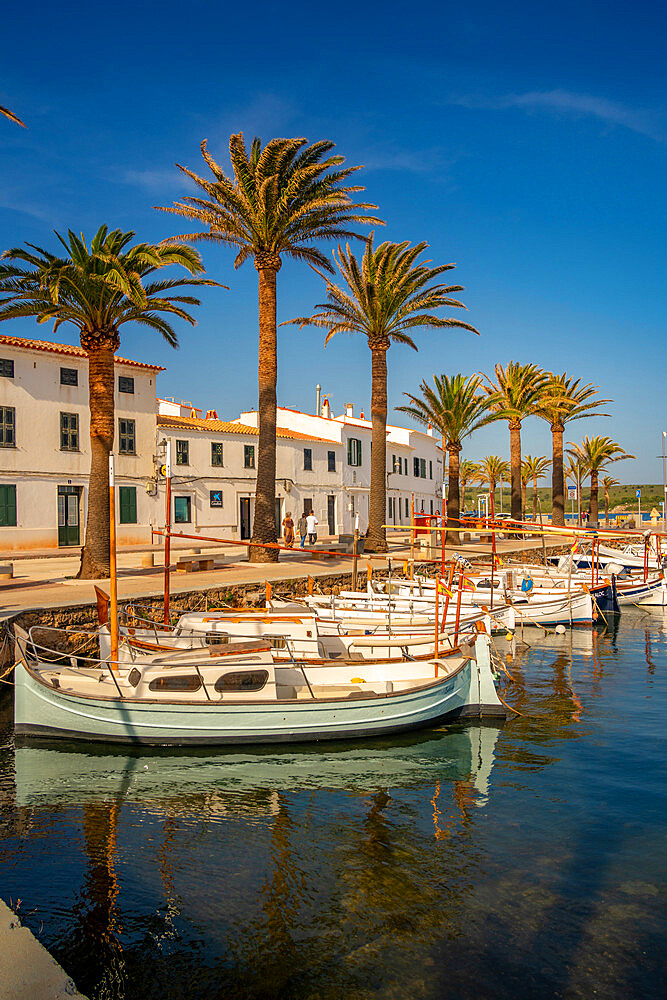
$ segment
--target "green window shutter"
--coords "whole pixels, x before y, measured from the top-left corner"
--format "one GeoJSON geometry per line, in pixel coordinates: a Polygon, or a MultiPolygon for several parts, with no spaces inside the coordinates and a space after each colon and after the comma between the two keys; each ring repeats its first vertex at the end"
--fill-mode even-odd
{"type": "Polygon", "coordinates": [[[120,523],[131,524],[137,524],[137,512],[136,487],[119,487],[119,519],[120,523]]]}
{"type": "Polygon", "coordinates": [[[352,439],[348,437],[347,448],[347,461],[348,465],[352,465],[352,439]]]}
{"type": "Polygon", "coordinates": [[[17,522],[16,489],[16,485],[2,485],[0,488],[0,526],[16,526],[17,522]]]}

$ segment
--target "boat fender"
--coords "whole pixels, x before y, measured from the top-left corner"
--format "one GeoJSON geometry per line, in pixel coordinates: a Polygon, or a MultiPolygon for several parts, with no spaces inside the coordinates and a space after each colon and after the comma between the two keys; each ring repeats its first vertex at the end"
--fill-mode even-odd
{"type": "Polygon", "coordinates": [[[362,684],[366,683],[365,679],[363,679],[359,677],[354,677],[350,679],[350,683],[353,684],[362,684]]]}

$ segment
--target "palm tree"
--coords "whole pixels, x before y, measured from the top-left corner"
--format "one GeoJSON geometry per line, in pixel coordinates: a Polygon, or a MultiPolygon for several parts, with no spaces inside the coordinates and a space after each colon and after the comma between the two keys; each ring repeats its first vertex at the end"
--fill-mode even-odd
{"type": "Polygon", "coordinates": [[[477,463],[469,459],[465,459],[459,462],[459,482],[461,494],[460,509],[463,514],[466,508],[465,504],[466,494],[466,488],[469,483],[476,483],[479,479],[479,468],[477,463]]]}
{"type": "Polygon", "coordinates": [[[499,363],[494,368],[495,381],[490,379],[486,390],[493,398],[496,411],[499,416],[508,420],[510,433],[511,510],[512,519],[521,520],[522,491],[521,486],[521,430],[522,420],[538,412],[544,390],[549,378],[548,374],[534,364],[523,364],[511,361],[504,369],[499,363]]]}
{"type": "Polygon", "coordinates": [[[608,414],[596,413],[598,407],[612,401],[607,399],[594,399],[599,389],[591,383],[581,385],[581,379],[573,379],[565,372],[560,375],[551,375],[545,388],[541,405],[536,414],[549,423],[552,433],[552,454],[553,458],[552,485],[552,524],[562,526],[564,522],[565,500],[565,480],[563,466],[563,441],[565,424],[571,421],[592,415],[608,416],[608,414]]]}
{"type": "MultiPolygon", "coordinates": [[[[204,196],[188,197],[162,210],[181,215],[201,225],[200,231],[173,239],[214,241],[236,249],[235,268],[253,256],[259,284],[258,455],[252,543],[275,544],[277,536],[275,511],[277,343],[276,312],[276,283],[284,255],[333,272],[333,266],[312,243],[321,240],[362,237],[348,227],[359,222],[383,224],[381,220],[362,213],[377,206],[352,201],[350,195],[364,188],[346,183],[359,166],[339,169],[345,158],[339,155],[329,155],[335,144],[326,140],[309,145],[304,138],[276,138],[262,147],[259,137],[254,139],[248,154],[242,132],[230,137],[230,157],[234,176],[229,178],[207,150],[206,140],[201,145],[202,154],[213,176],[210,181],[179,165],[179,169],[196,184],[204,196]]],[[[250,547],[250,560],[256,562],[278,561],[278,549],[250,547]]]]}
{"type": "Polygon", "coordinates": [[[396,407],[399,411],[404,412],[423,425],[432,425],[442,435],[443,447],[447,451],[449,468],[447,507],[447,520],[454,526],[449,537],[455,544],[460,539],[457,529],[460,518],[460,472],[459,459],[463,441],[476,430],[498,419],[492,408],[493,402],[485,392],[479,392],[483,385],[481,376],[477,375],[466,377],[459,373],[453,376],[434,376],[434,388],[423,381],[420,386],[421,397],[405,393],[411,401],[411,405],[396,407]]]}
{"type": "MultiPolygon", "coordinates": [[[[533,485],[533,518],[537,520],[538,494],[538,489],[537,484],[538,480],[544,478],[552,462],[545,456],[535,456],[527,455],[522,464],[522,478],[524,473],[523,470],[527,473],[527,481],[532,479],[533,485]]],[[[524,495],[524,508],[525,506],[525,493],[524,495]]]]}
{"type": "Polygon", "coordinates": [[[609,506],[610,500],[609,491],[612,486],[620,485],[619,481],[611,476],[607,475],[602,478],[602,485],[604,493],[605,515],[605,527],[609,527],[609,506]]]}
{"type": "Polygon", "coordinates": [[[564,482],[572,480],[576,483],[578,500],[577,502],[578,510],[578,515],[577,522],[580,527],[581,521],[581,511],[583,503],[582,492],[582,483],[587,473],[587,466],[583,460],[574,456],[568,450],[568,464],[564,469],[564,482]]]}
{"type": "MultiPolygon", "coordinates": [[[[366,336],[371,353],[372,383],[371,413],[372,425],[372,443],[369,518],[366,546],[367,551],[387,551],[385,528],[386,488],[387,355],[392,341],[418,349],[408,332],[420,327],[461,328],[477,333],[475,328],[459,320],[434,316],[433,310],[444,308],[466,308],[450,294],[463,290],[461,285],[448,286],[435,280],[442,274],[454,268],[454,263],[433,267],[418,259],[428,245],[424,241],[412,247],[407,241],[400,243],[385,242],[375,248],[371,233],[361,263],[351,252],[348,244],[345,250],[340,245],[334,255],[344,282],[342,288],[326,277],[328,302],[316,305],[314,315],[295,319],[289,322],[327,329],[326,344],[337,332],[358,333],[366,336]]],[[[455,500],[458,510],[458,471],[455,500]]]]}
{"type": "Polygon", "coordinates": [[[609,437],[603,436],[597,436],[590,438],[586,436],[579,445],[569,442],[568,452],[573,458],[578,459],[584,463],[590,476],[590,525],[596,528],[598,524],[598,512],[599,508],[598,487],[599,473],[611,463],[627,459],[634,459],[635,457],[627,452],[616,442],[609,437]]]}
{"type": "Polygon", "coordinates": [[[490,498],[494,496],[497,483],[501,483],[509,477],[510,469],[509,463],[498,456],[494,455],[490,455],[481,460],[478,464],[479,470],[479,482],[488,482],[489,486],[489,492],[490,498]]]}
{"type": "Polygon", "coordinates": [[[525,459],[521,462],[521,479],[522,501],[522,520],[525,520],[526,512],[526,499],[527,485],[530,478],[530,469],[525,459]]]}
{"type": "Polygon", "coordinates": [[[0,114],[6,117],[10,120],[24,128],[27,127],[25,124],[17,115],[7,108],[0,106],[0,114]]]}
{"type": "Polygon", "coordinates": [[[88,358],[91,454],[87,524],[79,578],[90,579],[108,576],[110,552],[108,461],[114,439],[114,355],[120,345],[119,326],[132,321],[158,331],[173,348],[178,345],[177,334],[161,313],[172,314],[195,326],[195,320],[184,307],[200,304],[196,297],[173,293],[186,287],[217,284],[211,280],[198,278],[145,281],[154,272],[172,264],[184,267],[192,276],[203,272],[200,256],[193,248],[182,244],[156,245],[142,243],[129,247],[135,234],[101,226],[87,247],[84,236],[78,237],[69,229],[67,240],[56,234],[66,253],[61,257],[31,244],[3,252],[0,265],[0,321],[33,315],[39,323],[53,321],[54,331],[67,322],[79,329],[81,345],[88,358]]]}

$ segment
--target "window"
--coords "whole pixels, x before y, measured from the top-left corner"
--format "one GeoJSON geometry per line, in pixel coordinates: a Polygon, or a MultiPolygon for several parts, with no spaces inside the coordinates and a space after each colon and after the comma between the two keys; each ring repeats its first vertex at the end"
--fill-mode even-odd
{"type": "Polygon", "coordinates": [[[407,457],[403,457],[403,473],[408,476],[408,461],[407,457]]]}
{"type": "Polygon", "coordinates": [[[121,418],[119,421],[119,446],[118,448],[119,454],[136,454],[135,427],[135,421],[131,419],[121,418]]]}
{"type": "Polygon", "coordinates": [[[223,442],[211,442],[211,465],[215,467],[223,467],[223,442]]]}
{"type": "Polygon", "coordinates": [[[336,455],[334,451],[328,451],[328,472],[336,472],[336,455]]]}
{"type": "Polygon", "coordinates": [[[10,359],[0,359],[0,377],[14,378],[14,360],[10,359]]]}
{"type": "Polygon", "coordinates": [[[263,689],[268,681],[269,674],[267,670],[258,670],[254,671],[237,671],[227,673],[218,678],[215,684],[215,692],[221,692],[242,693],[251,691],[255,692],[263,689]]]}
{"type": "Polygon", "coordinates": [[[313,503],[312,498],[303,498],[303,509],[308,515],[313,508],[313,503]]]}
{"type": "Polygon", "coordinates": [[[304,465],[303,467],[305,471],[312,471],[312,449],[308,448],[304,448],[303,451],[304,465]]]}
{"type": "Polygon", "coordinates": [[[420,473],[419,460],[417,457],[413,457],[413,471],[414,477],[419,478],[420,473]]]}
{"type": "Polygon", "coordinates": [[[422,458],[419,461],[420,470],[419,474],[421,478],[426,478],[426,460],[422,458]]]}
{"type": "Polygon", "coordinates": [[[407,497],[405,499],[405,516],[408,517],[410,512],[409,509],[409,501],[407,497]]]}
{"type": "Polygon", "coordinates": [[[219,508],[223,507],[223,495],[222,490],[218,489],[209,491],[209,504],[211,508],[219,508]]]}
{"type": "Polygon", "coordinates": [[[244,468],[255,468],[255,449],[254,445],[244,445],[244,468]]]}
{"type": "Polygon", "coordinates": [[[149,691],[160,691],[164,690],[175,691],[194,692],[200,689],[202,681],[198,674],[193,674],[189,675],[165,675],[149,682],[149,691]]]}
{"type": "Polygon", "coordinates": [[[134,394],[134,378],[125,376],[119,376],[118,384],[118,388],[119,392],[123,393],[134,394]]]}
{"type": "Polygon", "coordinates": [[[60,412],[60,450],[79,451],[79,435],[78,414],[66,413],[60,412]]]}
{"type": "Polygon", "coordinates": [[[429,460],[429,478],[433,480],[433,465],[431,460],[429,460]]]}
{"type": "Polygon", "coordinates": [[[191,523],[191,497],[187,496],[174,496],[174,521],[177,523],[191,523]]]}
{"type": "Polygon", "coordinates": [[[78,370],[74,368],[66,368],[60,367],[60,384],[67,386],[78,386],[78,370]]]}
{"type": "Polygon", "coordinates": [[[119,523],[126,524],[137,524],[137,510],[136,487],[121,486],[119,489],[119,523]]]}
{"type": "Polygon", "coordinates": [[[389,497],[388,500],[388,520],[391,520],[393,516],[393,498],[389,497]]]}
{"type": "Polygon", "coordinates": [[[9,447],[16,447],[15,422],[15,408],[11,407],[0,407],[0,446],[9,447]]]}
{"type": "Polygon", "coordinates": [[[401,474],[401,460],[399,456],[393,455],[392,458],[392,472],[396,474],[401,474]]]}
{"type": "Polygon", "coordinates": [[[433,500],[430,500],[430,514],[433,515],[433,500]]]}
{"type": "Polygon", "coordinates": [[[348,465],[353,466],[361,466],[362,462],[362,450],[361,441],[357,439],[349,438],[347,443],[348,465]]]}
{"type": "Polygon", "coordinates": [[[0,527],[13,526],[17,525],[16,485],[0,485],[0,527]]]}
{"type": "Polygon", "coordinates": [[[189,441],[185,440],[180,440],[176,439],[176,465],[189,465],[189,441]]]}

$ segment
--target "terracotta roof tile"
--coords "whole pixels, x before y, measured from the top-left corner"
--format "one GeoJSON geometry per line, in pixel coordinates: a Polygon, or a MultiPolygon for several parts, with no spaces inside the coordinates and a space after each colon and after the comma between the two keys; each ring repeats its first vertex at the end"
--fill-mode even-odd
{"type": "MultiPolygon", "coordinates": [[[[65,355],[83,358],[87,357],[85,351],[79,346],[22,338],[6,335],[0,335],[0,345],[4,345],[65,355]]],[[[115,357],[115,363],[156,371],[165,371],[163,367],[123,358],[115,357]]]]}
{"type": "MultiPolygon", "coordinates": [[[[208,419],[158,414],[157,421],[159,427],[171,427],[175,429],[205,430],[258,436],[258,428],[239,423],[212,419],[208,419]]],[[[278,438],[287,439],[317,441],[332,444],[341,444],[339,442],[291,430],[287,428],[277,427],[276,432],[278,438]]]]}

